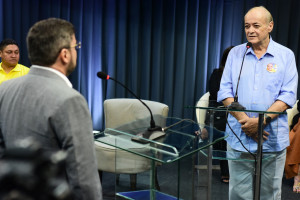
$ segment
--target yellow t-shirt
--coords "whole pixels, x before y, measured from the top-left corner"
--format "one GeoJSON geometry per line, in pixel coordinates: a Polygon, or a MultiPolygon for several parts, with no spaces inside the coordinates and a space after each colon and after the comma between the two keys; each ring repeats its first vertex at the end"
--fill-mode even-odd
{"type": "Polygon", "coordinates": [[[0,84],[4,81],[15,78],[25,75],[29,72],[30,69],[27,67],[23,65],[19,64],[16,65],[14,69],[13,69],[8,73],[6,73],[2,67],[2,61],[0,64],[0,84]]]}

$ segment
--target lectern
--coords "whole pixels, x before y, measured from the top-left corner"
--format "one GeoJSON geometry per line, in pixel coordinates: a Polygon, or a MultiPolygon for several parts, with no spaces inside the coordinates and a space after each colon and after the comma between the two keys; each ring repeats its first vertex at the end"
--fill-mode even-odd
{"type": "Polygon", "coordinates": [[[126,159],[133,159],[138,162],[137,156],[149,160],[150,167],[148,171],[138,174],[136,191],[131,191],[127,183],[120,181],[116,188],[115,192],[117,199],[127,199],[142,200],[149,199],[153,200],[160,199],[192,199],[195,194],[194,187],[194,169],[196,153],[212,144],[213,142],[199,142],[199,137],[195,134],[199,129],[199,125],[195,122],[189,119],[169,118],[164,118],[166,126],[162,127],[162,131],[156,131],[151,134],[149,138],[143,138],[143,133],[147,132],[147,127],[139,127],[139,124],[146,124],[141,122],[149,118],[135,121],[129,124],[124,125],[115,129],[107,129],[103,132],[95,135],[95,140],[102,143],[115,147],[116,151],[116,162],[115,166],[110,166],[116,168],[123,167],[124,152],[132,154],[132,158],[128,155],[126,159]]]}

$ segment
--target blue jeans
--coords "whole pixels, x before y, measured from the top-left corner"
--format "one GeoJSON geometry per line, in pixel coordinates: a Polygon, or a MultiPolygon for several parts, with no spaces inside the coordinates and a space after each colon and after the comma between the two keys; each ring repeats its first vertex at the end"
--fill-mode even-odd
{"type": "MultiPolygon", "coordinates": [[[[262,161],[261,187],[260,196],[261,200],[281,200],[281,193],[282,179],[283,175],[286,156],[286,149],[279,152],[265,153],[262,154],[275,154],[275,157],[270,158],[262,161]]],[[[255,170],[255,162],[228,160],[230,178],[229,185],[229,200],[253,200],[253,178],[255,170]]],[[[239,152],[240,151],[233,150],[227,143],[227,151],[239,152]]],[[[246,153],[242,153],[251,159],[254,158],[246,153]]]]}

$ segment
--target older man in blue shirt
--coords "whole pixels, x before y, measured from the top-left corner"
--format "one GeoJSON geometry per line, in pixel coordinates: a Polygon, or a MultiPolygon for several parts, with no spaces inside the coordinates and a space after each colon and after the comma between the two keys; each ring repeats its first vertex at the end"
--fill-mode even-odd
{"type": "MultiPolygon", "coordinates": [[[[244,18],[245,26],[245,31],[248,42],[251,42],[253,46],[246,53],[238,89],[238,101],[249,110],[270,111],[281,112],[294,105],[296,101],[296,94],[298,81],[298,77],[294,54],[291,50],[273,41],[270,34],[273,29],[274,24],[272,16],[268,10],[263,7],[254,7],[248,11],[244,18]]],[[[270,159],[263,162],[261,192],[261,199],[281,199],[281,185],[284,167],[286,152],[286,147],[289,146],[289,130],[286,115],[269,114],[265,116],[264,125],[264,133],[263,152],[271,153],[276,155],[274,159],[270,159]]],[[[237,138],[228,127],[227,126],[226,132],[229,136],[227,140],[229,150],[241,152],[245,152],[246,150],[239,141],[238,136],[246,148],[251,152],[257,152],[257,141],[258,119],[256,113],[232,112],[227,119],[237,138]]],[[[232,49],[229,53],[223,74],[218,95],[218,101],[222,101],[225,106],[230,105],[234,100],[238,78],[240,71],[242,60],[246,50],[246,44],[242,44],[232,49]]],[[[229,193],[229,199],[253,199],[253,193],[252,178],[254,166],[252,162],[229,161],[230,180],[229,193]]]]}

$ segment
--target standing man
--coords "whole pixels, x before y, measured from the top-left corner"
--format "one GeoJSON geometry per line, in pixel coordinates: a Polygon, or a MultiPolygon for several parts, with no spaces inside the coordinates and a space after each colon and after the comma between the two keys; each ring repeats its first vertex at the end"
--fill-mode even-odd
{"type": "Polygon", "coordinates": [[[4,81],[14,78],[22,76],[28,73],[29,72],[29,68],[23,65],[19,64],[18,64],[20,56],[19,51],[19,47],[16,41],[15,41],[11,39],[4,39],[0,44],[0,56],[2,61],[0,64],[0,84],[4,81]]]}
{"type": "Polygon", "coordinates": [[[102,200],[102,191],[97,170],[94,146],[93,134],[91,118],[86,101],[82,95],[72,88],[72,85],[66,77],[76,68],[77,50],[81,47],[81,43],[76,41],[74,28],[72,24],[62,19],[50,18],[36,23],[30,29],[27,36],[27,41],[28,55],[32,64],[31,69],[28,75],[17,78],[7,81],[0,85],[0,156],[4,149],[11,147],[16,140],[22,139],[30,137],[35,141],[41,144],[44,150],[50,152],[60,150],[64,150],[68,155],[66,161],[65,178],[71,187],[74,195],[72,199],[77,200],[102,200]]]}
{"type": "MultiPolygon", "coordinates": [[[[274,25],[272,16],[268,10],[262,6],[250,9],[244,17],[245,31],[248,42],[251,42],[253,46],[246,53],[238,89],[239,102],[249,110],[272,111],[282,112],[295,104],[298,79],[297,69],[293,52],[289,49],[273,41],[270,35],[274,25]]],[[[281,189],[286,153],[286,147],[289,146],[289,129],[287,119],[287,115],[267,114],[264,120],[263,150],[264,154],[271,153],[275,155],[274,159],[264,160],[262,165],[261,190],[261,199],[271,200],[281,199],[281,189]]],[[[226,133],[230,136],[226,139],[228,145],[227,150],[231,151],[242,152],[246,151],[241,142],[250,152],[257,153],[258,123],[258,118],[257,113],[232,112],[228,118],[228,122],[237,136],[236,137],[227,124],[226,133]]],[[[253,186],[254,162],[242,162],[230,160],[229,165],[230,179],[229,184],[229,199],[233,200],[240,199],[253,199],[253,186]]],[[[229,105],[233,102],[242,61],[244,55],[246,50],[246,44],[242,44],[234,48],[230,51],[222,78],[218,95],[218,101],[222,101],[225,106],[229,105]]]]}

